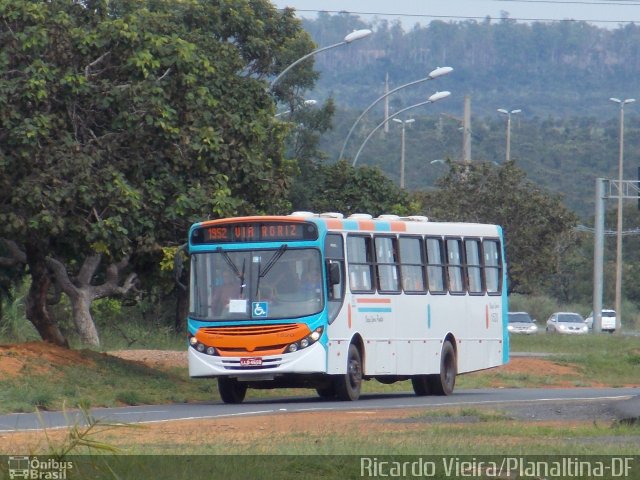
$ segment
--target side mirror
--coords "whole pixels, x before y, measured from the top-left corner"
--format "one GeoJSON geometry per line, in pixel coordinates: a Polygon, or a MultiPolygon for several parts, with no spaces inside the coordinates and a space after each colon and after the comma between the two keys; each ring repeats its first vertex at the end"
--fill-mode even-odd
{"type": "Polygon", "coordinates": [[[328,280],[330,286],[340,284],[341,280],[340,267],[338,263],[328,262],[328,280]]]}

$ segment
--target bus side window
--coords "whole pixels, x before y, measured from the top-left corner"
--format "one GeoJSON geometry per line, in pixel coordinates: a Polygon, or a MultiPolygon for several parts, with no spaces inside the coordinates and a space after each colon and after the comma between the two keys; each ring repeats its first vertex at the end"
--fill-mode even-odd
{"type": "Polygon", "coordinates": [[[459,239],[448,238],[446,241],[447,255],[447,269],[449,284],[449,293],[464,293],[465,289],[462,272],[462,261],[461,240],[459,239]]]}
{"type": "Polygon", "coordinates": [[[421,246],[421,238],[417,237],[413,237],[401,236],[399,239],[401,272],[401,276],[404,290],[408,293],[425,293],[425,280],[423,264],[423,250],[421,246]]]}
{"type": "Polygon", "coordinates": [[[427,262],[427,274],[429,291],[433,293],[444,293],[445,289],[444,274],[444,264],[442,243],[442,239],[428,237],[426,240],[427,262]]]}
{"type": "Polygon", "coordinates": [[[378,287],[380,292],[397,292],[400,290],[399,281],[397,251],[395,238],[383,236],[376,236],[374,239],[376,250],[376,260],[378,279],[379,283],[378,287]]]}
{"type": "Polygon", "coordinates": [[[371,242],[371,238],[367,236],[355,235],[349,235],[347,238],[347,254],[349,265],[349,273],[350,289],[353,291],[372,292],[374,283],[373,264],[373,255],[371,242]]]}
{"type": "Polygon", "coordinates": [[[483,262],[485,282],[488,294],[500,294],[502,286],[501,284],[502,278],[502,264],[500,254],[499,242],[496,240],[483,240],[483,262]]]}
{"type": "Polygon", "coordinates": [[[465,247],[466,270],[469,293],[474,294],[479,294],[483,293],[482,277],[480,255],[480,243],[478,239],[465,239],[464,243],[465,247]]]}

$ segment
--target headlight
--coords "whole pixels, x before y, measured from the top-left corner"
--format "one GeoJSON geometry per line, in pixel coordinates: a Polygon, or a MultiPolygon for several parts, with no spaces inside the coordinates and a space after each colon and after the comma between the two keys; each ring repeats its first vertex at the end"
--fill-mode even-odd
{"type": "Polygon", "coordinates": [[[189,335],[189,342],[190,346],[198,351],[198,352],[207,354],[213,356],[217,355],[217,351],[216,351],[215,347],[205,345],[198,341],[197,337],[189,335]]]}
{"type": "Polygon", "coordinates": [[[298,351],[299,349],[303,349],[308,347],[314,343],[319,340],[322,335],[323,331],[323,327],[318,327],[312,332],[307,336],[299,341],[288,345],[287,350],[291,353],[298,351]]]}

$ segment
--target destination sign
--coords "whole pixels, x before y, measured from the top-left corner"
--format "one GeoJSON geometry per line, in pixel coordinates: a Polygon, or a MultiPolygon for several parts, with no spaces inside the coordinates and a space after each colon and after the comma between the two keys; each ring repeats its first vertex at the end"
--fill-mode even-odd
{"type": "Polygon", "coordinates": [[[198,228],[193,231],[191,239],[192,244],[234,243],[288,241],[316,240],[318,236],[317,226],[313,223],[301,222],[267,221],[265,222],[244,222],[217,224],[198,228]]]}

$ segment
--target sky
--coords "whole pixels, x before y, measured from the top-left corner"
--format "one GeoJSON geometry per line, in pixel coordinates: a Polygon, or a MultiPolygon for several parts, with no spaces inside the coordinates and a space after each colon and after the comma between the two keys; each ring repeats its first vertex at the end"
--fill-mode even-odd
{"type": "Polygon", "coordinates": [[[317,11],[326,11],[330,13],[345,11],[358,15],[365,20],[384,19],[391,21],[400,20],[405,30],[417,23],[425,24],[432,20],[453,21],[477,20],[481,21],[487,16],[498,19],[502,17],[501,12],[508,12],[508,17],[520,21],[551,21],[574,20],[587,21],[603,28],[616,28],[622,24],[633,22],[640,23],[640,0],[392,0],[270,0],[278,8],[291,7],[296,9],[301,18],[315,18],[317,11]]]}

